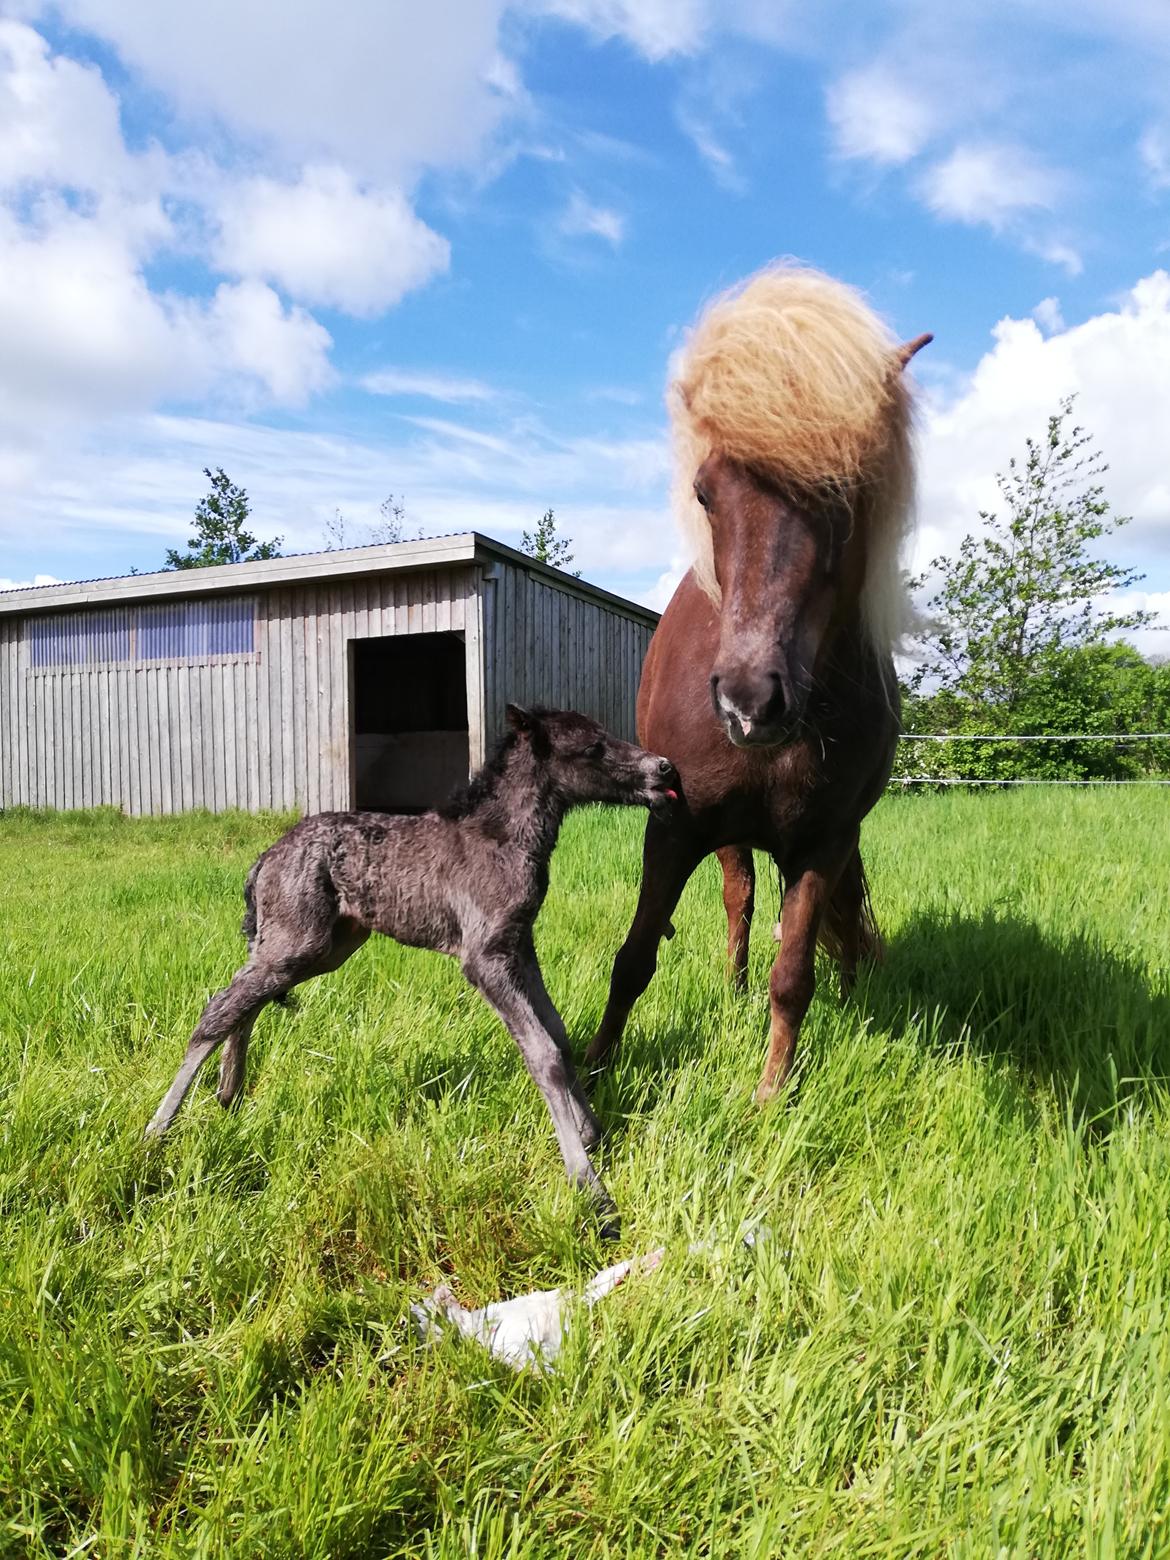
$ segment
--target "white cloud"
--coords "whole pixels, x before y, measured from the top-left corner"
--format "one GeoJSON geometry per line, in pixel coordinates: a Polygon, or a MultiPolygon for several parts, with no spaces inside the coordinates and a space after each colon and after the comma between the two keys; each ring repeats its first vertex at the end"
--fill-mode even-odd
{"type": "Polygon", "coordinates": [[[1075,419],[1085,427],[1110,464],[1104,487],[1116,514],[1133,516],[1133,522],[1114,536],[1110,547],[1130,563],[1153,572],[1154,587],[1170,573],[1170,480],[1157,430],[1170,425],[1170,275],[1160,270],[1138,282],[1117,307],[1046,337],[1032,319],[1005,319],[994,328],[994,346],[983,357],[963,390],[947,404],[928,407],[923,425],[919,534],[914,567],[921,568],[933,555],[953,553],[962,535],[977,528],[979,510],[995,510],[999,498],[994,479],[1012,455],[1021,455],[1025,436],[1041,437],[1061,397],[1076,392],[1075,419]]]}
{"type": "Polygon", "coordinates": [[[1150,591],[1135,589],[1117,593],[1108,600],[1108,610],[1124,614],[1138,609],[1156,614],[1156,621],[1143,628],[1127,630],[1120,637],[1132,644],[1144,655],[1163,658],[1170,657],[1170,591],[1150,591]]]}
{"type": "Polygon", "coordinates": [[[113,43],[123,60],[197,123],[210,118],[287,162],[339,161],[360,177],[397,182],[422,167],[463,162],[475,154],[505,112],[518,83],[501,59],[497,36],[502,0],[447,0],[442,6],[388,4],[383,0],[349,0],[341,7],[328,0],[299,0],[274,12],[269,0],[206,0],[200,5],[159,6],[156,0],[61,0],[65,19],[113,43]]]}
{"type": "Polygon", "coordinates": [[[1043,299],[1031,311],[1033,316],[1046,335],[1056,334],[1066,329],[1058,298],[1050,296],[1043,299]]]}
{"type": "Polygon", "coordinates": [[[586,399],[590,401],[603,401],[626,407],[635,407],[644,403],[645,397],[640,390],[624,386],[598,386],[586,392],[586,399]]]}
{"type": "Polygon", "coordinates": [[[214,255],[219,268],[240,276],[269,278],[293,296],[311,304],[335,307],[355,315],[374,316],[398,302],[405,294],[448,268],[449,244],[416,216],[399,190],[362,190],[341,167],[309,166],[297,184],[284,184],[263,176],[238,183],[226,195],[219,211],[220,232],[214,255]]]}
{"type": "Polygon", "coordinates": [[[134,162],[123,144],[117,102],[97,69],[61,56],[51,57],[47,44],[31,27],[0,18],[0,189],[16,189],[28,185],[66,186],[82,191],[103,193],[130,180],[134,162]]]}
{"type": "Polygon", "coordinates": [[[221,465],[249,491],[257,535],[284,535],[288,551],[319,547],[322,524],[339,508],[354,525],[378,521],[380,500],[391,491],[404,497],[408,535],[421,525],[430,535],[477,529],[515,543],[551,503],[586,576],[627,593],[646,593],[678,545],[667,502],[666,437],[619,440],[561,437],[537,427],[474,438],[475,430],[437,418],[409,424],[403,438],[376,444],[343,435],[192,417],[149,415],[120,421],[104,430],[99,441],[65,429],[39,479],[5,503],[11,523],[43,540],[43,569],[53,568],[53,549],[68,556],[68,574],[101,574],[160,561],[165,547],[189,534],[189,517],[205,488],[202,467],[221,465]]]}
{"type": "Polygon", "coordinates": [[[358,383],[369,393],[388,397],[403,396],[416,396],[454,404],[488,402],[498,399],[499,393],[495,388],[479,380],[439,374],[386,367],[364,375],[358,383]]]}
{"type": "Polygon", "coordinates": [[[1083,261],[1079,252],[1069,244],[1059,239],[1028,236],[1023,239],[1023,247],[1051,264],[1059,266],[1071,277],[1079,276],[1084,270],[1083,261]]]}
{"type": "Polygon", "coordinates": [[[922,99],[914,94],[889,70],[881,65],[851,72],[830,86],[827,95],[827,110],[837,154],[846,158],[867,160],[887,167],[903,164],[923,150],[935,126],[935,116],[922,99]]]}
{"type": "Polygon", "coordinates": [[[16,485],[27,481],[36,449],[55,437],[63,424],[79,419],[99,421],[170,399],[192,402],[214,390],[227,397],[297,404],[328,381],[329,334],[300,310],[285,310],[273,290],[257,282],[221,286],[209,304],[151,291],[143,276],[140,258],[115,225],[47,202],[33,225],[24,225],[0,208],[0,340],[0,442],[5,448],[0,478],[16,485]]]}
{"type": "Polygon", "coordinates": [[[72,415],[112,412],[145,405],[164,390],[176,371],[187,372],[196,342],[189,337],[185,313],[170,300],[153,297],[142,276],[137,255],[115,227],[45,203],[35,224],[25,225],[0,210],[0,272],[6,281],[0,292],[0,423],[16,421],[32,426],[72,415]]]}
{"type": "Polygon", "coordinates": [[[748,183],[736,163],[733,155],[717,136],[716,132],[706,118],[690,107],[680,105],[676,117],[680,128],[692,142],[701,157],[708,166],[717,184],[735,195],[747,192],[748,183]]]}
{"type": "Polygon", "coordinates": [[[579,191],[574,191],[558,223],[558,229],[564,235],[570,237],[595,237],[603,239],[616,249],[621,245],[625,235],[625,218],[615,210],[593,204],[579,191]]]}
{"type": "Polygon", "coordinates": [[[1041,164],[1025,149],[995,143],[959,145],[946,159],[928,170],[922,180],[922,190],[929,207],[938,215],[969,224],[985,224],[999,232],[1019,214],[1053,208],[1062,189],[1061,176],[1041,164]]]}
{"type": "Polygon", "coordinates": [[[327,331],[303,310],[295,307],[286,310],[277,294],[262,282],[248,280],[235,285],[221,284],[206,316],[212,365],[221,361],[229,372],[259,381],[273,401],[288,405],[302,405],[312,393],[326,387],[334,379],[328,357],[331,339],[327,331]]]}
{"type": "Polygon", "coordinates": [[[57,577],[49,574],[37,574],[30,580],[22,580],[0,577],[0,591],[5,591],[32,588],[60,583],[57,577]]]}
{"type": "Polygon", "coordinates": [[[1139,154],[1151,185],[1156,190],[1170,189],[1170,135],[1163,126],[1155,125],[1146,129],[1139,142],[1139,154]]]}
{"type": "Polygon", "coordinates": [[[671,55],[693,53],[702,42],[708,26],[708,12],[704,0],[544,0],[539,9],[582,26],[603,39],[621,37],[650,60],[661,60],[671,55]]]}

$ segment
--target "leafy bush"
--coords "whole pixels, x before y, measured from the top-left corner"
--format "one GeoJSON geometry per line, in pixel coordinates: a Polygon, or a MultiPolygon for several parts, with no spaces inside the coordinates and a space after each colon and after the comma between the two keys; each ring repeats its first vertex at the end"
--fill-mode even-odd
{"type": "Polygon", "coordinates": [[[942,779],[1086,779],[1105,780],[1170,778],[1170,741],[945,741],[912,741],[915,733],[964,737],[1098,735],[1170,731],[1170,663],[1152,664],[1127,644],[1092,644],[1052,654],[1043,670],[1023,683],[1015,702],[989,703],[946,688],[929,695],[906,693],[903,715],[906,734],[896,759],[895,778],[930,776],[942,779]]]}

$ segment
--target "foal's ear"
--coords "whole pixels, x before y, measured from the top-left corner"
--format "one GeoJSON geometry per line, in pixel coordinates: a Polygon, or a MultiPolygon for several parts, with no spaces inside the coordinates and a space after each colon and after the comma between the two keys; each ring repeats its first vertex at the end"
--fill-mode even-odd
{"type": "Polygon", "coordinates": [[[532,713],[520,706],[510,703],[506,707],[506,716],[508,723],[513,730],[519,732],[532,731],[536,725],[536,721],[532,713]]]}

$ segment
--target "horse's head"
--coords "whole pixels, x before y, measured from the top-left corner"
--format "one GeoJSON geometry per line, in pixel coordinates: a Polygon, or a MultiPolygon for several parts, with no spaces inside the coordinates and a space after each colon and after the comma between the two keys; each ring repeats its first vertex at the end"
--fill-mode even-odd
{"type": "Polygon", "coordinates": [[[801,722],[815,678],[819,659],[835,620],[856,603],[864,572],[863,538],[843,503],[813,504],[789,499],[742,463],[716,453],[705,459],[695,479],[695,495],[707,513],[711,530],[714,571],[721,597],[719,648],[709,677],[713,704],[730,740],[738,746],[774,746],[789,739],[801,722]]]}
{"type": "MultiPolygon", "coordinates": [[[[739,747],[770,747],[789,741],[800,727],[823,657],[841,625],[860,621],[862,589],[867,578],[867,530],[856,489],[830,487],[815,495],[795,496],[759,468],[716,449],[704,458],[694,478],[694,496],[705,512],[711,546],[710,559],[720,607],[718,650],[711,670],[710,687],[715,710],[730,740],[739,747]]],[[[930,337],[921,337],[895,352],[895,367],[904,365],[930,337]]]]}

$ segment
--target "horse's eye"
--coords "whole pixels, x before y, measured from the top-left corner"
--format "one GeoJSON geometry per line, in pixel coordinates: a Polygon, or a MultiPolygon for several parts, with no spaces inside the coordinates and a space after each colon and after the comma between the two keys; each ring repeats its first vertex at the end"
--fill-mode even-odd
{"type": "Polygon", "coordinates": [[[707,494],[699,487],[695,485],[694,492],[695,497],[698,502],[705,510],[709,508],[709,500],[707,494]]]}
{"type": "Polygon", "coordinates": [[[603,741],[599,740],[587,746],[584,757],[591,759],[598,759],[603,756],[605,749],[605,745],[603,741]]]}

